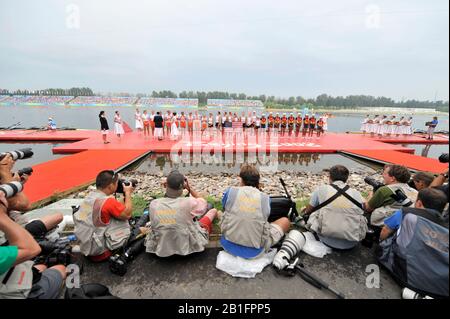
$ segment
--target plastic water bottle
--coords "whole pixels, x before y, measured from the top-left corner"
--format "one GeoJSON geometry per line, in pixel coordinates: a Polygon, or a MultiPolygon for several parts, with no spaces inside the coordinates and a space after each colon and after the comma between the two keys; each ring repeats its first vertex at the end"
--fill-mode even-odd
{"type": "Polygon", "coordinates": [[[68,235],[70,236],[63,237],[58,240],[58,243],[61,244],[69,243],[73,241],[76,241],[77,239],[76,235],[68,235]]]}

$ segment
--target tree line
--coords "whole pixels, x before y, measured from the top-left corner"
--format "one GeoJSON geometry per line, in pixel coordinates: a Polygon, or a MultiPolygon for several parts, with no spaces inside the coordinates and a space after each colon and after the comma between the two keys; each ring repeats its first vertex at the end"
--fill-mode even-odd
{"type": "Polygon", "coordinates": [[[129,96],[144,97],[167,98],[185,98],[198,99],[200,106],[206,105],[208,99],[260,100],[262,101],[267,108],[294,108],[309,107],[315,108],[320,107],[330,109],[352,109],[360,107],[390,107],[413,108],[432,108],[441,111],[449,112],[449,101],[422,101],[411,99],[400,101],[396,101],[387,97],[378,97],[366,95],[331,96],[323,93],[315,98],[306,98],[299,96],[286,98],[280,97],[261,95],[256,96],[247,95],[244,93],[233,93],[218,91],[212,91],[208,92],[200,91],[183,91],[178,94],[170,90],[154,91],[150,94],[143,93],[133,94],[123,92],[119,93],[95,94],[89,87],[67,89],[55,88],[33,91],[25,90],[18,90],[11,92],[0,88],[0,95],[58,95],[81,96],[106,95],[107,96],[129,96]]]}

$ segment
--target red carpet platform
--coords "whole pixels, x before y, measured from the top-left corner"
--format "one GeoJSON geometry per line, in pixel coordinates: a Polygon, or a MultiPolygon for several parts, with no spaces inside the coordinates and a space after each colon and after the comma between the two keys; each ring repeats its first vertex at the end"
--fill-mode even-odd
{"type": "Polygon", "coordinates": [[[419,170],[438,173],[446,168],[437,160],[413,155],[414,150],[397,144],[448,144],[448,137],[436,136],[434,140],[426,140],[420,135],[380,138],[362,134],[336,133],[328,133],[319,137],[292,133],[279,134],[255,133],[251,130],[244,133],[232,130],[223,134],[216,130],[202,133],[186,134],[176,141],[166,138],[160,141],[152,137],[144,137],[143,133],[135,132],[127,133],[120,138],[111,133],[107,136],[111,144],[104,144],[100,132],[91,130],[33,131],[14,130],[10,131],[0,131],[0,141],[9,142],[30,142],[63,141],[71,142],[53,149],[53,153],[75,153],[77,154],[37,165],[33,168],[35,172],[26,187],[27,193],[34,204],[50,199],[54,194],[63,194],[92,183],[97,173],[104,169],[120,169],[139,159],[150,151],[158,153],[181,152],[229,152],[304,153],[342,153],[383,163],[402,164],[413,170],[419,170]]]}
{"type": "Polygon", "coordinates": [[[34,172],[31,178],[25,185],[25,191],[31,202],[35,205],[49,200],[55,195],[62,195],[94,183],[97,175],[100,171],[108,169],[119,170],[131,164],[149,153],[147,150],[130,150],[126,152],[114,150],[107,150],[103,151],[95,150],[90,150],[37,165],[33,167],[34,172]]]}
{"type": "Polygon", "coordinates": [[[425,171],[437,174],[442,172],[448,168],[448,164],[441,163],[437,160],[395,151],[385,150],[352,150],[350,151],[341,151],[340,153],[346,154],[360,158],[369,160],[377,162],[383,164],[391,164],[406,165],[410,169],[416,171],[425,171]]]}

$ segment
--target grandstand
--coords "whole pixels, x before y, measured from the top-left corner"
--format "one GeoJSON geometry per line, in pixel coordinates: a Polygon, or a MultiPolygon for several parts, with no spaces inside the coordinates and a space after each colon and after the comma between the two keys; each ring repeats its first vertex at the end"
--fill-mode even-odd
{"type": "Polygon", "coordinates": [[[5,105],[63,105],[72,99],[73,99],[73,96],[50,96],[28,95],[16,95],[12,96],[9,96],[4,99],[0,99],[0,104],[5,105]]]}
{"type": "Polygon", "coordinates": [[[243,111],[247,109],[262,112],[264,109],[264,104],[259,100],[243,100],[221,99],[207,99],[207,106],[208,110],[213,111],[229,111],[227,110],[243,111]]]}
{"type": "Polygon", "coordinates": [[[134,105],[137,100],[137,97],[114,97],[92,96],[79,96],[69,102],[69,105],[74,106],[130,106],[134,105]]]}
{"type": "Polygon", "coordinates": [[[137,105],[146,107],[165,108],[198,108],[198,99],[176,98],[151,98],[145,97],[147,98],[141,98],[137,103],[137,105]]]}

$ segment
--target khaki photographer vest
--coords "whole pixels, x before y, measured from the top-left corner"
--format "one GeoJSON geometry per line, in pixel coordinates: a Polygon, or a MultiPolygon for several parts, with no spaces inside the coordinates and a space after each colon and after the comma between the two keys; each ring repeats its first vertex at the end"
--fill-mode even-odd
{"type": "Polygon", "coordinates": [[[269,241],[271,225],[267,220],[270,214],[270,197],[253,187],[245,186],[243,187],[231,187],[229,190],[222,221],[221,226],[222,233],[225,238],[233,243],[248,247],[257,248],[265,248],[266,252],[270,247],[271,241],[269,241]]]}
{"type": "Polygon", "coordinates": [[[167,257],[173,255],[180,255],[184,256],[193,253],[203,251],[208,242],[209,236],[207,230],[200,226],[198,222],[193,220],[191,213],[191,206],[189,198],[180,197],[178,198],[162,198],[151,201],[149,211],[149,216],[151,225],[151,229],[146,238],[145,244],[147,253],[153,253],[161,257],[167,257]]]}
{"type": "MultiPolygon", "coordinates": [[[[341,195],[332,202],[315,212],[311,214],[308,220],[308,226],[310,229],[323,236],[351,241],[360,241],[364,239],[368,230],[367,221],[363,215],[364,211],[349,200],[345,196],[341,195]]],[[[319,192],[319,203],[323,203],[338,192],[332,186],[326,185],[326,191],[319,192]]],[[[342,189],[347,185],[342,182],[333,182],[336,186],[342,189]]],[[[351,196],[351,192],[356,192],[355,190],[347,189],[347,194],[351,196]]]]}
{"type": "Polygon", "coordinates": [[[103,223],[101,219],[101,210],[106,200],[111,197],[99,191],[95,191],[88,194],[84,201],[80,206],[80,210],[74,214],[74,220],[75,228],[74,232],[80,242],[80,252],[86,256],[97,256],[108,250],[112,251],[121,247],[127,242],[131,232],[130,226],[128,221],[111,218],[109,224],[103,223]]]}
{"type": "Polygon", "coordinates": [[[34,262],[32,261],[26,261],[13,267],[8,271],[0,276],[0,299],[26,299],[31,291],[33,280],[33,273],[32,269],[34,262]]]}
{"type": "Polygon", "coordinates": [[[416,200],[418,192],[412,188],[408,185],[403,183],[397,183],[399,184],[387,185],[386,186],[391,189],[394,194],[397,190],[401,190],[407,197],[408,199],[402,203],[398,202],[394,202],[393,204],[377,208],[371,213],[370,220],[371,225],[380,227],[384,225],[384,220],[392,215],[396,211],[403,208],[408,200],[412,203],[409,207],[413,207],[416,200]]]}

